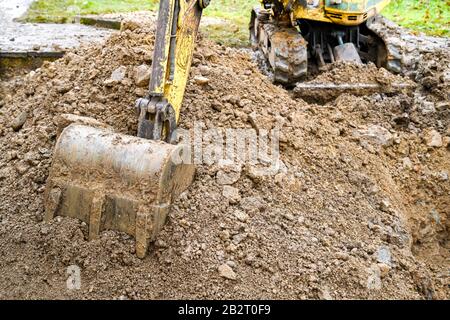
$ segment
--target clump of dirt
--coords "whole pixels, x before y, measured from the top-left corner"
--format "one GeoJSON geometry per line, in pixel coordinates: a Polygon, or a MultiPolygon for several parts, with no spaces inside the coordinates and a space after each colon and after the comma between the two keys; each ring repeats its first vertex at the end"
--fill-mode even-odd
{"type": "Polygon", "coordinates": [[[335,62],[335,63],[326,65],[323,71],[313,79],[309,83],[327,83],[346,84],[365,83],[363,84],[372,83],[377,83],[383,85],[388,85],[396,82],[398,83],[406,81],[402,76],[395,75],[383,68],[377,68],[375,64],[371,63],[365,64],[356,64],[345,62],[335,62]]]}
{"type": "Polygon", "coordinates": [[[419,83],[429,92],[433,95],[437,96],[438,99],[449,102],[450,98],[450,72],[448,64],[450,61],[450,50],[443,48],[430,52],[422,54],[422,62],[418,66],[417,73],[415,80],[419,83]]]}
{"type": "Polygon", "coordinates": [[[448,104],[424,85],[413,94],[375,94],[359,97],[344,94],[325,105],[309,104],[270,82],[260,71],[247,52],[218,46],[204,39],[199,40],[182,111],[180,127],[191,129],[201,122],[205,128],[280,129],[281,167],[272,175],[255,175],[250,166],[223,167],[215,163],[199,165],[195,183],[175,203],[168,223],[150,250],[148,258],[136,259],[133,238],[117,232],[105,231],[98,240],[87,241],[87,225],[76,220],[60,217],[49,223],[43,222],[43,193],[57,133],[56,117],[65,112],[92,117],[125,134],[136,134],[135,99],[146,94],[141,72],[150,65],[154,39],[154,27],[129,24],[122,32],[114,34],[105,44],[80,48],[26,76],[4,84],[0,123],[0,289],[1,298],[107,298],[128,299],[189,298],[324,298],[426,298],[449,299],[447,282],[449,190],[448,186],[449,148],[448,118],[442,119],[437,113],[448,114],[448,104]],[[68,266],[81,267],[81,289],[69,290],[66,284],[68,266]],[[431,119],[429,123],[420,124],[423,117],[431,119]],[[434,105],[420,105],[418,101],[430,102],[434,105]]]}

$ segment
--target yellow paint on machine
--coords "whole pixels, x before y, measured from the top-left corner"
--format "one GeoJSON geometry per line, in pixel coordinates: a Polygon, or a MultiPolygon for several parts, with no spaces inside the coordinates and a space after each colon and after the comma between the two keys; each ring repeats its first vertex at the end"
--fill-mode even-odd
{"type": "MultiPolygon", "coordinates": [[[[175,110],[177,123],[179,119],[181,106],[184,98],[185,90],[188,80],[195,44],[196,36],[198,32],[198,27],[200,19],[200,15],[195,14],[196,11],[194,6],[198,6],[197,1],[195,0],[188,2],[180,1],[180,11],[178,21],[177,39],[175,53],[175,67],[173,80],[169,80],[169,67],[166,68],[166,80],[164,84],[164,95],[175,110]]],[[[168,67],[169,63],[166,59],[166,64],[168,67]]]]}
{"type": "MultiPolygon", "coordinates": [[[[168,59],[169,61],[170,44],[171,32],[171,28],[167,28],[164,36],[166,45],[164,49],[164,57],[161,61],[161,70],[163,70],[163,73],[166,74],[166,79],[167,77],[167,73],[169,68],[168,59]]],[[[160,94],[164,94],[165,88],[165,81],[160,82],[162,83],[158,83],[158,86],[154,88],[153,93],[160,94]]],[[[167,0],[171,2],[170,3],[169,5],[171,9],[169,15],[169,17],[168,21],[172,21],[174,14],[174,10],[175,0],[167,0]]]]}
{"type": "Polygon", "coordinates": [[[347,4],[347,8],[351,9],[343,10],[341,5],[332,6],[330,0],[306,0],[307,6],[302,5],[302,1],[296,0],[292,3],[292,0],[280,0],[284,8],[288,8],[292,4],[292,11],[290,13],[290,17],[292,21],[302,19],[318,21],[332,23],[347,26],[353,26],[358,25],[366,21],[370,18],[379,13],[389,4],[391,0],[343,0],[342,3],[347,4]]]}

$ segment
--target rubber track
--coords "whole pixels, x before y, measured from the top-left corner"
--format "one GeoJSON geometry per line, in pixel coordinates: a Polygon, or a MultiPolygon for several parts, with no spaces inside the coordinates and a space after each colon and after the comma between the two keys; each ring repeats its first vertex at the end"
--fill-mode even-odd
{"type": "MultiPolygon", "coordinates": [[[[266,50],[260,47],[263,43],[256,40],[256,33],[251,38],[253,41],[252,45],[259,50],[268,61],[273,71],[274,77],[274,82],[286,85],[294,85],[306,76],[308,63],[307,56],[307,43],[295,27],[288,28],[284,27],[277,27],[274,23],[268,22],[263,23],[259,20],[259,32],[264,32],[270,41],[270,48],[265,48],[266,50]]],[[[255,27],[250,29],[255,31],[255,27]]]]}

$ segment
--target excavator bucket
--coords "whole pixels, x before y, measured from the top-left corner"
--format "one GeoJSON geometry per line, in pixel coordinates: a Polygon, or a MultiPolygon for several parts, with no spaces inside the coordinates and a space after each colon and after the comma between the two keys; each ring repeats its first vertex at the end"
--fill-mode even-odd
{"type": "Polygon", "coordinates": [[[45,194],[46,220],[50,220],[56,216],[66,216],[80,219],[89,225],[89,239],[95,239],[102,230],[118,230],[134,236],[136,241],[136,255],[141,258],[145,257],[150,242],[154,240],[164,224],[174,199],[192,183],[195,169],[187,152],[183,145],[172,145],[161,140],[171,141],[174,136],[192,60],[196,37],[203,9],[209,4],[209,0],[161,0],[159,10],[151,76],[148,93],[137,101],[136,109],[139,116],[138,137],[116,134],[97,121],[78,117],[63,117],[64,124],[72,123],[62,130],[56,145],[45,194]]]}
{"type": "Polygon", "coordinates": [[[71,124],[63,130],[57,142],[45,193],[46,221],[56,216],[66,216],[80,219],[89,225],[89,239],[95,239],[102,230],[117,230],[132,235],[136,240],[136,253],[139,258],[145,258],[149,244],[163,227],[173,200],[191,184],[194,176],[194,165],[184,161],[183,146],[118,134],[103,128],[96,128],[79,124],[71,124]]]}

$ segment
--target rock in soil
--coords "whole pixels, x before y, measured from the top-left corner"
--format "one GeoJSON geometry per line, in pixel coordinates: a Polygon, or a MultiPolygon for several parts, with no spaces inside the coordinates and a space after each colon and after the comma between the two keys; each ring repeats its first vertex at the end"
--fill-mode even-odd
{"type": "Polygon", "coordinates": [[[20,130],[25,123],[27,119],[28,115],[28,113],[27,111],[23,111],[12,121],[11,126],[15,131],[16,131],[20,130]]]}
{"type": "Polygon", "coordinates": [[[227,264],[223,264],[219,266],[218,270],[221,277],[231,280],[236,280],[236,275],[232,268],[227,264]]]}

